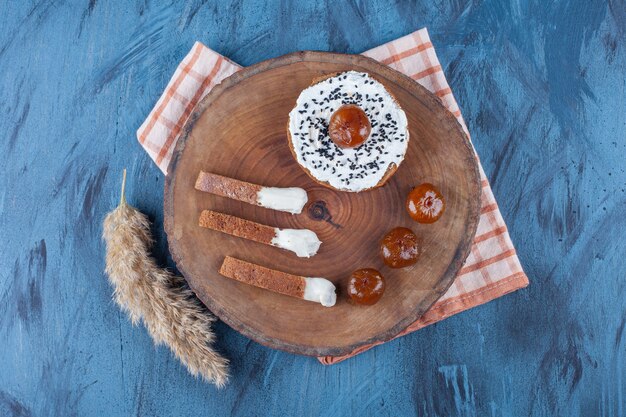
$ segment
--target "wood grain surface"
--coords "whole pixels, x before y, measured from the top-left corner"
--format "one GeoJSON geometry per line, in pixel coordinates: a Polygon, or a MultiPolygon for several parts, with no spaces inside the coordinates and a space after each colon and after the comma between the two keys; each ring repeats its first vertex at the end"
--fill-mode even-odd
{"type": "Polygon", "coordinates": [[[173,2],[153,1],[26,0],[0,2],[0,259],[0,416],[275,416],[595,416],[621,416],[626,408],[626,264],[625,255],[626,157],[626,8],[623,0],[485,1],[409,1],[359,0],[343,2],[256,0],[226,2],[191,0],[173,2]],[[135,132],[157,100],[178,64],[197,40],[245,66],[301,49],[358,53],[426,26],[472,135],[472,139],[531,284],[526,289],[455,316],[328,368],[313,359],[267,348],[217,322],[217,347],[232,361],[232,382],[222,391],[191,377],[165,347],[154,347],[144,328],[133,326],[111,299],[112,290],[105,277],[101,221],[118,202],[121,170],[128,167],[127,199],[153,219],[156,244],[153,251],[160,264],[172,267],[163,226],[163,176],[137,143],[135,132]]]}
{"type": "Polygon", "coordinates": [[[201,300],[225,322],[247,336],[267,346],[295,353],[316,356],[346,354],[364,345],[392,338],[421,316],[450,286],[467,255],[476,230],[480,207],[480,182],[477,164],[470,145],[459,124],[436,97],[407,77],[364,56],[315,52],[298,52],[269,60],[247,68],[226,79],[199,103],[176,146],[165,183],[164,204],[165,227],[171,252],[177,266],[201,300]],[[395,174],[383,187],[358,193],[346,193],[324,187],[310,178],[294,159],[289,148],[286,129],[288,116],[302,90],[321,77],[349,70],[367,72],[384,85],[396,99],[407,115],[410,138],[406,157],[395,174]],[[226,256],[232,256],[260,265],[303,276],[328,278],[338,287],[338,302],[332,309],[286,297],[226,279],[217,273],[226,256]],[[207,208],[276,227],[313,230],[323,242],[318,254],[308,259],[271,247],[198,227],[198,217],[207,208]],[[196,179],[201,170],[274,187],[301,187],[308,191],[309,202],[300,216],[269,210],[195,190],[196,179]],[[399,226],[411,228],[423,239],[423,252],[418,263],[409,268],[393,269],[385,267],[379,255],[379,242],[388,231],[399,226]],[[420,225],[411,220],[403,205],[411,188],[424,182],[434,183],[446,198],[446,213],[434,225],[420,225]],[[385,294],[376,305],[367,308],[350,305],[345,295],[350,275],[354,270],[373,266],[382,272],[388,283],[385,294]]]}

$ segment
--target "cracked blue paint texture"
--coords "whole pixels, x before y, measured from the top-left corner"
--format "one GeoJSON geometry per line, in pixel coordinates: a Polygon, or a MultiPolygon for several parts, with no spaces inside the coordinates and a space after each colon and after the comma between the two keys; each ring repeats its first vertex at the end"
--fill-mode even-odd
{"type": "Polygon", "coordinates": [[[625,416],[626,339],[626,5],[624,0],[286,1],[255,0],[243,1],[23,1],[0,1],[0,403],[0,416],[289,416],[625,416]],[[178,63],[197,39],[244,66],[302,49],[358,53],[427,25],[532,286],[374,349],[336,366],[324,367],[314,360],[264,348],[218,323],[218,348],[232,360],[232,381],[222,392],[189,376],[164,346],[155,348],[143,327],[134,328],[111,300],[111,289],[104,274],[104,247],[100,237],[103,217],[117,202],[121,168],[129,168],[128,199],[154,220],[155,255],[162,264],[172,266],[162,226],[163,177],[135,140],[134,133],[159,96],[178,63]]]}

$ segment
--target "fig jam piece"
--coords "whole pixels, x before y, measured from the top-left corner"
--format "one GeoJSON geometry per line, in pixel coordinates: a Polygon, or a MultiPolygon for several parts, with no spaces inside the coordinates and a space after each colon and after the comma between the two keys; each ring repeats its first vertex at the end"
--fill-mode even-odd
{"type": "Polygon", "coordinates": [[[350,104],[351,105],[343,105],[332,114],[330,119],[328,131],[331,140],[338,146],[342,148],[353,148],[359,146],[368,138],[371,131],[371,124],[365,112],[358,106],[350,104]]]}
{"type": "Polygon", "coordinates": [[[415,264],[417,261],[421,252],[421,243],[416,235],[409,228],[399,227],[388,232],[381,241],[380,252],[384,262],[388,266],[392,268],[403,268],[415,264]]]}
{"type": "Polygon", "coordinates": [[[351,275],[348,287],[348,294],[352,302],[362,305],[372,305],[379,301],[383,294],[385,289],[385,281],[382,275],[377,270],[369,268],[354,271],[351,275]]]}
{"type": "Polygon", "coordinates": [[[414,188],[409,194],[406,201],[406,208],[410,216],[416,221],[420,223],[433,223],[441,217],[445,210],[445,203],[442,195],[432,184],[424,183],[414,188]]]}

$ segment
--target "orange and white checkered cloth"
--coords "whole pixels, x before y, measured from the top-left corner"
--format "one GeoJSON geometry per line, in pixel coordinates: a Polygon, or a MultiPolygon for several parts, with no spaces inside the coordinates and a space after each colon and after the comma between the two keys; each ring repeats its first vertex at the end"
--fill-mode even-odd
{"type": "MultiPolygon", "coordinates": [[[[528,279],[522,268],[486,176],[480,166],[482,193],[482,207],[476,235],[469,255],[450,288],[422,317],[395,337],[402,336],[455,314],[487,302],[528,285],[528,279]]],[[[192,49],[178,67],[156,105],[138,131],[137,136],[140,143],[163,172],[167,174],[167,169],[182,128],[197,103],[217,84],[240,69],[238,65],[200,43],[196,42],[192,49]]],[[[426,29],[424,28],[413,33],[363,53],[409,76],[440,98],[449,111],[454,114],[465,132],[469,134],[459,108],[448,84],[426,29]]],[[[347,355],[339,357],[320,357],[320,361],[325,364],[333,364],[369,349],[375,345],[370,345],[359,348],[347,355]]]]}

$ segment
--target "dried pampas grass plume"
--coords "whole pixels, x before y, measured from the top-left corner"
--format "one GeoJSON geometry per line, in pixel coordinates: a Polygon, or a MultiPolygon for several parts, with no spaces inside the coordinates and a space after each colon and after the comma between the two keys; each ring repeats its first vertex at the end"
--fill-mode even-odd
{"type": "Polygon", "coordinates": [[[214,383],[218,387],[223,387],[228,380],[228,361],[215,351],[211,346],[215,339],[211,326],[214,319],[199,303],[192,291],[186,286],[183,278],[157,266],[155,261],[150,255],[150,249],[153,243],[148,218],[126,202],[124,193],[126,174],[124,169],[120,205],[107,215],[104,222],[103,238],[106,242],[106,271],[114,288],[114,298],[121,308],[128,313],[133,325],[142,320],[156,344],[165,343],[194,376],[201,375],[204,380],[214,383]]]}

